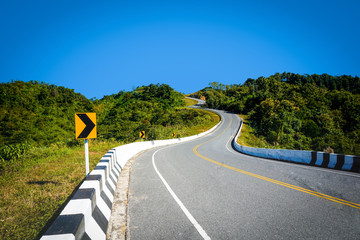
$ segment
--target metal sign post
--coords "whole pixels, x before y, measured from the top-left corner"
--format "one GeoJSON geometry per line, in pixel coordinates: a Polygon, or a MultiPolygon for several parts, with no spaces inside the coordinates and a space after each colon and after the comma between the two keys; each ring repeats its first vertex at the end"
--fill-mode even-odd
{"type": "Polygon", "coordinates": [[[89,174],[89,156],[88,143],[88,139],[97,137],[96,126],[96,113],[75,113],[75,135],[76,139],[85,139],[85,158],[86,176],[90,175],[89,174]]]}
{"type": "Polygon", "coordinates": [[[89,172],[89,158],[88,143],[88,139],[85,139],[85,160],[86,172],[86,176],[88,176],[89,172]]]}

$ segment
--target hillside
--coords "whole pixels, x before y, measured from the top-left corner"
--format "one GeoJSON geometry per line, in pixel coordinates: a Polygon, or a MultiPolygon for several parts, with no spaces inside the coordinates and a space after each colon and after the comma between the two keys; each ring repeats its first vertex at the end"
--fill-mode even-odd
{"type": "Polygon", "coordinates": [[[74,122],[74,112],[94,111],[92,102],[79,93],[75,93],[72,89],[41,83],[34,81],[26,82],[18,81],[14,81],[10,83],[0,83],[0,146],[11,144],[28,142],[37,145],[47,145],[61,141],[66,141],[70,142],[73,140],[74,122]]]}
{"type": "Polygon", "coordinates": [[[248,115],[248,123],[252,128],[256,137],[267,141],[269,145],[275,148],[301,149],[331,152],[360,155],[360,78],[348,76],[334,77],[326,74],[320,75],[303,75],[288,73],[278,74],[266,78],[262,77],[255,79],[248,79],[244,84],[227,86],[216,82],[210,84],[210,86],[197,93],[197,96],[206,96],[207,106],[211,108],[222,109],[241,114],[248,115]]]}
{"type": "Polygon", "coordinates": [[[207,123],[212,122],[210,114],[202,111],[197,111],[185,108],[184,96],[174,90],[169,86],[165,84],[161,85],[152,85],[139,87],[131,92],[122,92],[108,96],[94,102],[96,112],[102,113],[98,118],[99,126],[98,131],[100,137],[107,139],[113,138],[120,141],[131,142],[138,139],[139,131],[145,131],[148,140],[165,139],[171,138],[174,132],[178,138],[193,134],[189,129],[196,126],[207,125],[207,123]]]}

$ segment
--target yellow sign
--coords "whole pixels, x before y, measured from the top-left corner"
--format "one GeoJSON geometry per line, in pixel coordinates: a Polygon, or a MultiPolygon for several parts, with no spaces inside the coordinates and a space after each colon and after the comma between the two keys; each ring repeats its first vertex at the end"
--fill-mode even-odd
{"type": "Polygon", "coordinates": [[[176,134],[174,133],[172,133],[172,137],[175,137],[176,134]]]}
{"type": "Polygon", "coordinates": [[[140,131],[139,134],[139,138],[144,139],[145,139],[145,131],[140,131]]]}
{"type": "Polygon", "coordinates": [[[75,135],[76,139],[84,139],[97,138],[96,116],[96,113],[75,113],[75,135]]]}

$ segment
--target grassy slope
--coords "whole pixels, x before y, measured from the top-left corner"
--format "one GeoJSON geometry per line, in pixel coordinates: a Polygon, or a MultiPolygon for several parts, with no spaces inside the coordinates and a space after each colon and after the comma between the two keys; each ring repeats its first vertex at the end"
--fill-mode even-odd
{"type": "Polygon", "coordinates": [[[197,104],[197,101],[192,99],[185,98],[184,100],[187,107],[188,106],[189,106],[197,104]]]}
{"type": "Polygon", "coordinates": [[[193,126],[193,127],[188,129],[188,133],[187,131],[183,136],[189,136],[201,133],[206,131],[210,129],[216,125],[220,120],[220,116],[212,112],[204,111],[206,110],[196,109],[196,111],[202,111],[208,113],[211,117],[211,122],[204,123],[201,125],[193,126]]]}
{"type": "Polygon", "coordinates": [[[273,148],[272,146],[267,143],[264,139],[259,138],[255,136],[254,131],[248,124],[248,116],[246,115],[239,115],[243,120],[243,124],[242,128],[241,133],[238,138],[237,141],[240,145],[251,147],[268,148],[273,148]]]}
{"type": "MultiPolygon", "coordinates": [[[[56,145],[46,148],[36,148],[30,153],[20,159],[21,163],[7,169],[0,176],[0,239],[35,239],[36,237],[51,219],[55,213],[60,213],[61,207],[76,188],[83,180],[85,176],[84,150],[83,146],[73,148],[63,147],[58,147],[56,145]]],[[[108,150],[122,144],[117,142],[89,140],[90,162],[90,170],[97,164],[99,160],[108,150]]],[[[180,135],[187,136],[197,134],[211,128],[219,122],[219,115],[210,112],[211,122],[185,129],[180,135]]],[[[186,100],[185,100],[189,106],[194,102],[186,100]]],[[[193,110],[196,111],[205,111],[203,110],[193,110]]]]}
{"type": "MultiPolygon", "coordinates": [[[[207,113],[211,118],[211,122],[206,122],[200,125],[194,126],[190,128],[186,128],[185,132],[184,132],[180,135],[183,137],[194,135],[201,133],[210,129],[220,121],[220,119],[219,115],[218,115],[213,112],[208,111],[200,109],[188,109],[194,111],[199,111],[205,113],[207,113]]],[[[185,100],[186,108],[187,106],[191,106],[198,103],[197,102],[197,101],[192,99],[188,99],[187,98],[183,99],[185,100]]]]}

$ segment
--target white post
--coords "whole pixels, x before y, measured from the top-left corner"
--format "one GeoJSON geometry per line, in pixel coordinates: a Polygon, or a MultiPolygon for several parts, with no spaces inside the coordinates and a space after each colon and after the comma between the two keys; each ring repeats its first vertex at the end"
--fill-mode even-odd
{"type": "Polygon", "coordinates": [[[85,158],[86,172],[86,176],[88,176],[89,172],[89,158],[88,143],[88,139],[85,139],[85,158]]]}

